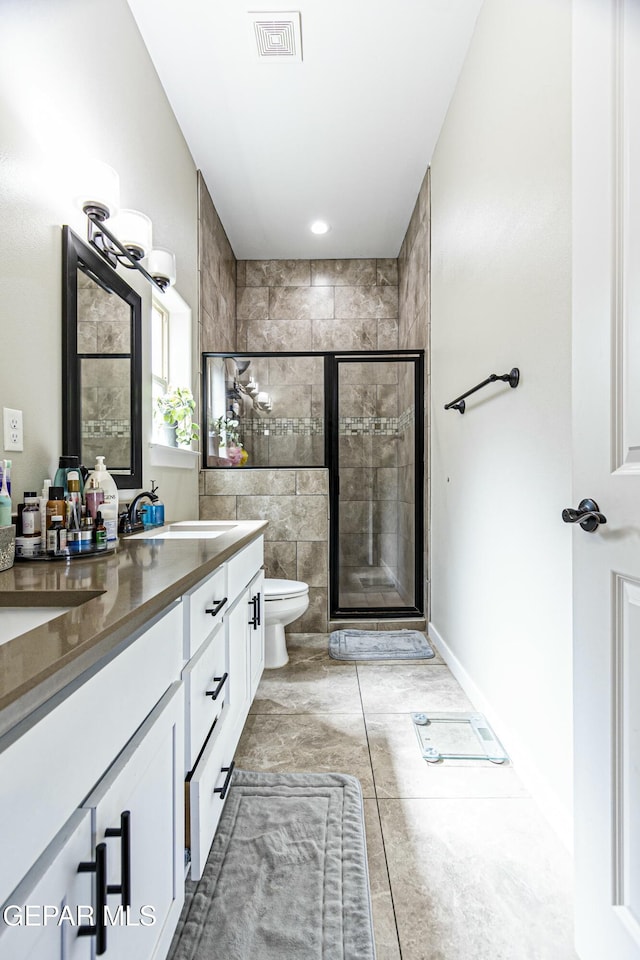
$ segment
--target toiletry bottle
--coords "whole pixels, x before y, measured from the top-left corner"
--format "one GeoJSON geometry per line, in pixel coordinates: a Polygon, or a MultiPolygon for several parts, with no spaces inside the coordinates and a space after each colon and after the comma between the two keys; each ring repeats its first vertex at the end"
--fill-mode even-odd
{"type": "Polygon", "coordinates": [[[85,499],[87,514],[95,520],[97,515],[98,509],[104,500],[104,491],[100,486],[95,474],[92,474],[89,480],[89,484],[85,491],[85,499]]]}
{"type": "Polygon", "coordinates": [[[89,515],[81,519],[80,540],[80,553],[92,552],[94,545],[93,539],[94,535],[94,518],[89,515]]]}
{"type": "MultiPolygon", "coordinates": [[[[158,498],[152,503],[152,510],[153,526],[164,526],[165,510],[164,503],[158,498]]],[[[151,482],[151,493],[156,494],[158,488],[156,485],[154,479],[151,482]]]]}
{"type": "Polygon", "coordinates": [[[52,484],[51,479],[45,479],[41,495],[39,499],[40,517],[40,527],[42,539],[42,544],[43,550],[46,550],[46,540],[47,518],[46,508],[49,497],[49,490],[52,484]]]}
{"type": "MultiPolygon", "coordinates": [[[[47,532],[47,553],[51,555],[58,555],[62,553],[66,553],[67,542],[66,541],[66,530],[63,525],[63,519],[61,514],[56,514],[51,517],[50,527],[47,532]]],[[[52,490],[57,488],[51,488],[52,490]]]]}
{"type": "Polygon", "coordinates": [[[101,511],[98,511],[96,517],[94,533],[94,543],[97,550],[106,550],[108,545],[107,542],[107,531],[102,516],[101,511]]]}
{"type": "Polygon", "coordinates": [[[24,507],[22,513],[22,531],[21,535],[25,538],[34,538],[40,535],[40,516],[38,496],[36,492],[24,492],[24,507]]]}
{"type": "Polygon", "coordinates": [[[4,459],[3,464],[2,484],[0,488],[0,526],[9,526],[12,522],[12,504],[7,482],[7,465],[8,461],[4,459]]]}
{"type": "Polygon", "coordinates": [[[63,488],[61,487],[51,486],[49,489],[49,499],[46,506],[46,528],[47,534],[51,527],[54,516],[59,516],[61,520],[65,517],[66,509],[63,488]]]}
{"type": "Polygon", "coordinates": [[[80,469],[79,458],[76,456],[60,456],[59,463],[54,479],[54,485],[63,487],[65,498],[69,492],[68,481],[72,476],[79,481],[80,487],[80,494],[82,497],[83,488],[82,477],[80,469]]]}
{"type": "Polygon", "coordinates": [[[96,477],[103,492],[104,498],[101,510],[107,531],[108,541],[117,541],[117,529],[119,500],[118,489],[114,480],[105,467],[105,457],[97,456],[94,470],[87,479],[89,483],[91,477],[96,477]]]}
{"type": "Polygon", "coordinates": [[[118,521],[117,506],[113,503],[109,504],[101,503],[101,511],[107,534],[108,545],[112,546],[116,544],[118,539],[118,521]]]}

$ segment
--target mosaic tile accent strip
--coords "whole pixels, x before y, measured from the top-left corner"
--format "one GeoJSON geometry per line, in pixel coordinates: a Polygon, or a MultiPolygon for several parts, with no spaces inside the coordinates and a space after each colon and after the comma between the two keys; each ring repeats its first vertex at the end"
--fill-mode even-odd
{"type": "Polygon", "coordinates": [[[296,418],[275,418],[252,418],[244,420],[239,428],[240,432],[245,438],[251,436],[286,436],[290,435],[311,436],[324,435],[324,418],[320,417],[296,418]]]}
{"type": "Polygon", "coordinates": [[[88,420],[83,422],[82,436],[86,439],[116,437],[121,438],[130,434],[130,422],[128,418],[123,419],[103,420],[88,420]]]}
{"type": "MultiPolygon", "coordinates": [[[[274,418],[250,418],[243,421],[239,429],[243,438],[265,436],[275,437],[282,436],[324,436],[324,417],[292,418],[272,417],[274,418]]],[[[398,417],[341,417],[339,423],[339,436],[364,435],[392,436],[405,431],[414,420],[414,407],[409,407],[398,417]]]]}
{"type": "Polygon", "coordinates": [[[348,417],[340,418],[339,427],[339,435],[343,436],[356,435],[370,435],[391,436],[405,432],[415,419],[414,408],[410,406],[398,417],[348,417]]]}

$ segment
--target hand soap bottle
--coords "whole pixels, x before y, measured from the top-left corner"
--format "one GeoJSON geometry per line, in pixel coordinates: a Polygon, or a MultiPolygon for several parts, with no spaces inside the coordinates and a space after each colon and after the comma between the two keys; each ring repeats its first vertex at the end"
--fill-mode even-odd
{"type": "Polygon", "coordinates": [[[107,532],[107,538],[110,543],[117,541],[117,529],[119,500],[118,489],[114,480],[105,467],[105,461],[103,456],[97,456],[95,468],[88,476],[84,487],[91,483],[91,478],[95,477],[103,492],[104,497],[101,511],[107,532]]]}

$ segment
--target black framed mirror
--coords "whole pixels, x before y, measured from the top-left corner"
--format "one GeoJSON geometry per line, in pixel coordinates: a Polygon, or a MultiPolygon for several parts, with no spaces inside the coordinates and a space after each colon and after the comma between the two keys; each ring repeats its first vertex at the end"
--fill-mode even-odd
{"type": "Polygon", "coordinates": [[[77,455],[85,466],[91,469],[98,454],[104,456],[106,465],[119,488],[131,489],[142,487],[141,314],[141,296],[68,227],[63,226],[63,322],[62,381],[63,439],[62,455],[77,455]]]}

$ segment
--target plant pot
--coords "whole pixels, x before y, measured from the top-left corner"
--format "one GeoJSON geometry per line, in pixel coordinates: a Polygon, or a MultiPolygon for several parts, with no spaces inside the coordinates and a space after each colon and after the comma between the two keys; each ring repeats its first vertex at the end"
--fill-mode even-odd
{"type": "Polygon", "coordinates": [[[177,424],[169,425],[165,424],[163,427],[164,443],[168,446],[176,447],[178,446],[176,433],[177,429],[177,424]]]}

